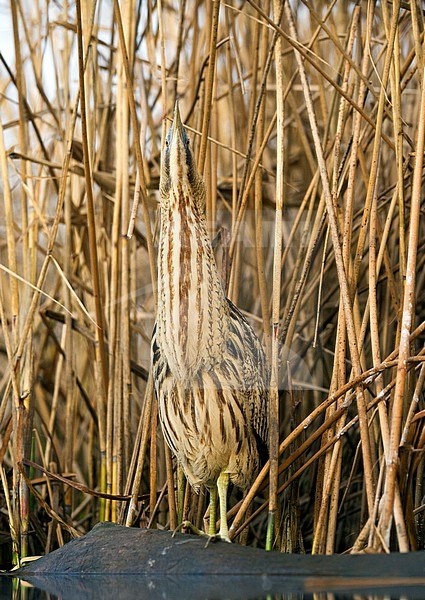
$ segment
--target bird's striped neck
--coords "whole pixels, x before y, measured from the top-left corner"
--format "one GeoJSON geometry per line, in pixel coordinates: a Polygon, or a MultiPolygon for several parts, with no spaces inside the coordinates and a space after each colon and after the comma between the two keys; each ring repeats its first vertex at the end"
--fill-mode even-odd
{"type": "Polygon", "coordinates": [[[221,282],[218,274],[201,204],[194,194],[193,188],[183,183],[171,189],[168,198],[161,200],[161,225],[158,270],[158,339],[173,374],[183,382],[188,381],[202,368],[211,368],[220,361],[226,337],[228,323],[228,308],[221,282]]]}

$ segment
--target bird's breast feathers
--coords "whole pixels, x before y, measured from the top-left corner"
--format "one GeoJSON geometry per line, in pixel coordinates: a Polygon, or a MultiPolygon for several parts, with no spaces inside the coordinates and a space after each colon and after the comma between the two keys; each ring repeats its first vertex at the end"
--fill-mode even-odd
{"type": "Polygon", "coordinates": [[[209,240],[204,224],[198,221],[190,210],[169,210],[166,215],[162,215],[163,226],[160,240],[158,284],[158,340],[170,366],[171,371],[180,379],[187,379],[202,367],[210,367],[220,361],[224,351],[228,328],[228,309],[209,240]]]}

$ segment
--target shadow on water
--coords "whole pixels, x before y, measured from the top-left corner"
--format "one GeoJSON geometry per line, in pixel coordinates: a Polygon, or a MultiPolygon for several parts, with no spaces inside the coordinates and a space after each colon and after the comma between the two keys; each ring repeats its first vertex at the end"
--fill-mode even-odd
{"type": "Polygon", "coordinates": [[[423,600],[425,596],[425,580],[405,579],[374,579],[315,577],[244,576],[240,577],[199,576],[159,577],[143,576],[103,575],[67,576],[50,575],[46,576],[33,576],[23,579],[0,576],[0,598],[15,600],[88,600],[92,599],[113,600],[165,600],[169,599],[214,600],[228,599],[267,600],[350,600],[423,600]]]}

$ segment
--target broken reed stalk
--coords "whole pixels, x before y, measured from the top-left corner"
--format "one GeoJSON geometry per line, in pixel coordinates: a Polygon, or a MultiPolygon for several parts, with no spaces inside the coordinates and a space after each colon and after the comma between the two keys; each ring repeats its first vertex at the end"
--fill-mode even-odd
{"type": "Polygon", "coordinates": [[[26,518],[35,525],[28,538],[28,553],[40,553],[64,542],[62,531],[87,531],[98,518],[174,529],[182,512],[202,525],[206,497],[182,493],[186,487],[158,431],[151,382],[147,380],[150,335],[155,309],[155,245],[159,154],[174,99],[178,96],[195,151],[204,165],[211,232],[229,229],[232,270],[229,278],[227,250],[217,252],[230,293],[262,338],[273,366],[272,467],[266,465],[243,501],[232,506],[232,537],[243,528],[247,541],[285,549],[279,530],[266,527],[267,509],[285,514],[288,486],[297,481],[301,527],[307,551],[329,552],[364,549],[386,550],[393,515],[397,536],[391,536],[390,549],[406,550],[423,547],[421,499],[425,429],[422,416],[423,352],[418,350],[425,327],[422,301],[424,232],[421,222],[413,238],[423,171],[408,154],[416,150],[423,76],[423,16],[416,3],[347,4],[332,2],[324,9],[307,1],[293,4],[294,17],[279,3],[248,1],[240,10],[228,3],[187,0],[178,7],[164,1],[146,7],[138,0],[125,4],[114,1],[113,14],[79,1],[80,26],[76,32],[76,8],[68,1],[35,26],[42,4],[20,0],[10,8],[17,60],[11,67],[1,55],[0,96],[3,146],[0,150],[5,234],[0,250],[0,320],[0,454],[11,502],[0,513],[0,524],[13,532],[16,556],[26,554],[26,518]],[[14,501],[12,475],[21,476],[10,442],[17,447],[25,437],[15,418],[23,401],[33,410],[32,448],[20,452],[53,473],[72,473],[84,486],[67,492],[66,478],[52,486],[28,479],[36,494],[14,501]],[[101,361],[96,360],[95,293],[99,294],[104,317],[108,394],[93,383],[101,361]],[[287,360],[295,388],[303,386],[300,422],[291,432],[284,391],[287,360]],[[410,290],[413,309],[409,341],[402,338],[406,288],[410,290]],[[79,87],[69,66],[76,57],[78,41],[85,74],[79,87]],[[97,241],[98,293],[92,283],[93,230],[97,241]],[[85,86],[86,115],[80,122],[77,99],[85,86]],[[92,188],[93,224],[89,226],[85,198],[92,188]],[[396,366],[407,354],[406,373],[397,375],[396,366]],[[128,226],[135,228],[131,242],[121,237],[128,226]],[[112,492],[107,498],[89,494],[97,488],[112,492]],[[250,517],[247,509],[257,494],[260,502],[250,517]],[[134,219],[141,195],[143,223],[134,219]],[[58,53],[43,52],[40,37],[58,53]],[[17,105],[10,102],[9,86],[17,91],[17,105]],[[37,289],[4,273],[13,271],[37,289]],[[53,317],[50,297],[61,304],[53,317]],[[387,470],[388,452],[398,464],[387,470]],[[272,322],[279,332],[272,340],[272,322]]]}

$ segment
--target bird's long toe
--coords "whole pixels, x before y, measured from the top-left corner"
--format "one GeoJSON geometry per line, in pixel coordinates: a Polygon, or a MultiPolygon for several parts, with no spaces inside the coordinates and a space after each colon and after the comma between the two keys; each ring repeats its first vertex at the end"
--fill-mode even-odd
{"type": "Polygon", "coordinates": [[[175,529],[172,534],[172,537],[175,537],[175,534],[183,529],[189,529],[191,533],[204,537],[211,537],[203,531],[198,528],[193,524],[189,521],[185,520],[187,521],[182,521],[175,529]]]}

